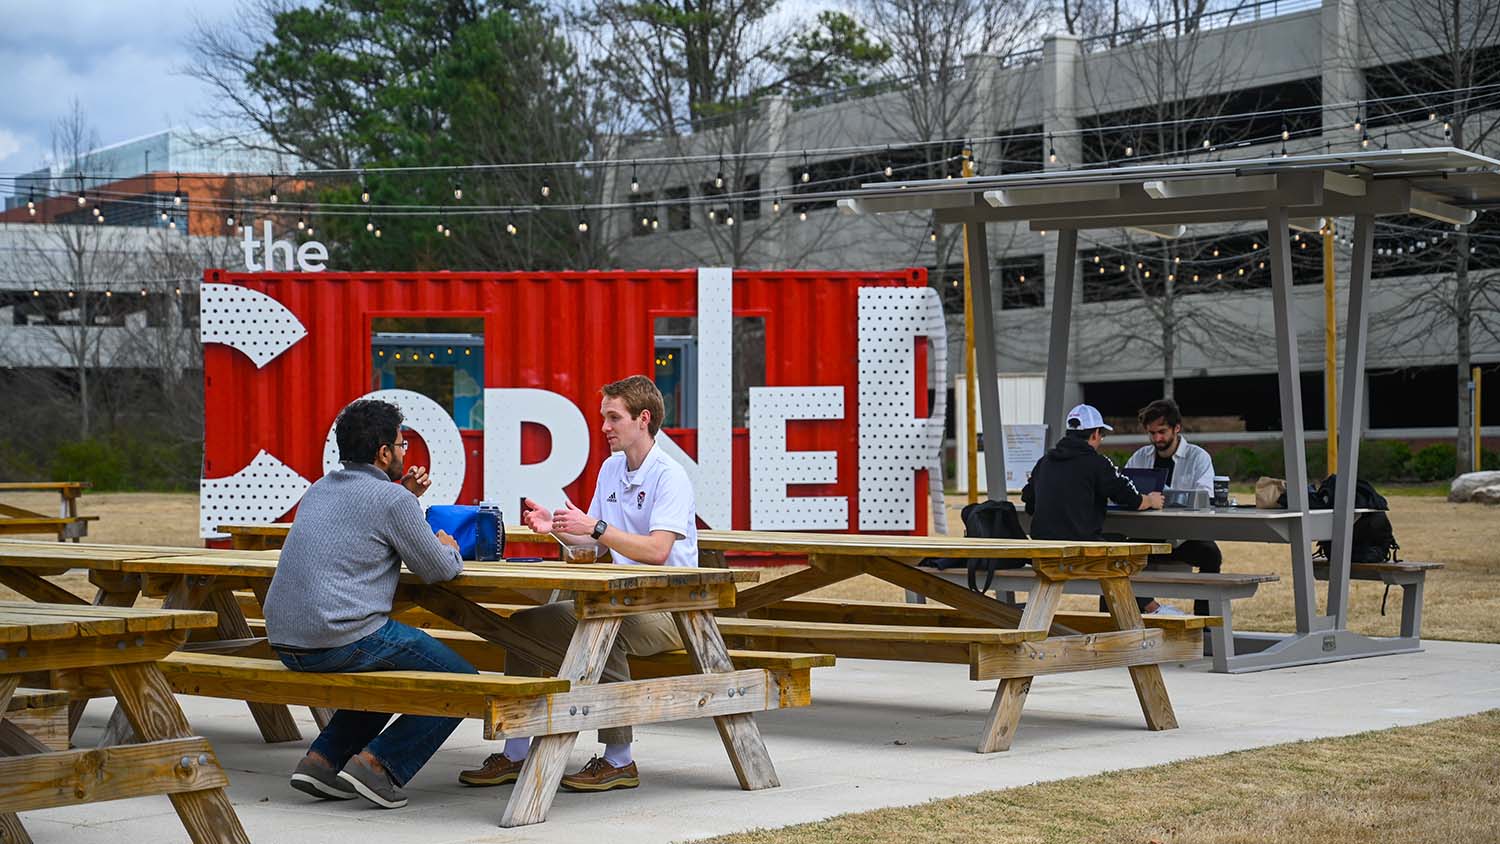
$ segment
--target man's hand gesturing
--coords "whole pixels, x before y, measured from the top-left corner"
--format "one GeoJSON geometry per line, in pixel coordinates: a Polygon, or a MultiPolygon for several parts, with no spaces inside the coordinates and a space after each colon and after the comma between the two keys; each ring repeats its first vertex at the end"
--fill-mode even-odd
{"type": "Polygon", "coordinates": [[[550,533],[554,530],[553,517],[552,513],[528,497],[524,502],[525,510],[522,515],[522,522],[533,531],[539,534],[545,534],[550,533]]]}

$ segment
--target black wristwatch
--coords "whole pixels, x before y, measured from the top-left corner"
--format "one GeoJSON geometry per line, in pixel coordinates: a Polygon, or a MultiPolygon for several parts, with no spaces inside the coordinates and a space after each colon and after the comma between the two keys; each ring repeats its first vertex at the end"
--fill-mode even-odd
{"type": "Polygon", "coordinates": [[[591,537],[597,541],[607,529],[608,525],[603,519],[597,521],[591,533],[591,537]]]}

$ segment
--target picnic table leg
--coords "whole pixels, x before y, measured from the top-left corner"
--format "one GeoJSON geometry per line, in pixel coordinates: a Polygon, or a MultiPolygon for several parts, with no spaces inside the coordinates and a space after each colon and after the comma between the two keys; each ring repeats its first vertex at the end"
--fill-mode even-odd
{"type": "MultiPolygon", "coordinates": [[[[320,732],[326,728],[336,710],[332,708],[314,706],[308,708],[320,732]]],[[[269,580],[257,580],[252,583],[251,588],[261,609],[263,619],[268,594],[269,580]]],[[[241,548],[240,542],[245,537],[235,536],[233,540],[234,548],[241,548]]]]}
{"type": "MultiPolygon", "coordinates": [[[[1129,671],[1145,716],[1148,728],[1152,730],[1174,729],[1179,726],[1158,665],[1129,666],[1129,671]]],[[[1131,630],[1144,629],[1144,624],[1129,579],[1125,577],[1100,578],[1101,590],[1114,623],[1119,630],[1131,630]]]]}
{"type": "MultiPolygon", "coordinates": [[[[148,662],[106,667],[110,684],[135,733],[146,741],[193,737],[193,733],[171,689],[155,663],[148,662]]],[[[221,842],[228,844],[248,844],[249,840],[222,787],[168,795],[182,822],[194,843],[221,842]]],[[[208,763],[218,767],[218,760],[210,758],[208,763]]]]}
{"type": "MultiPolygon", "coordinates": [[[[723,716],[713,718],[742,790],[755,790],[780,786],[779,781],[753,715],[749,713],[723,716]]],[[[733,672],[734,668],[723,640],[711,612],[699,610],[673,613],[673,618],[687,653],[699,673],[708,674],[733,672]]]]}
{"type": "MultiPolygon", "coordinates": [[[[0,844],[32,844],[32,840],[21,823],[17,814],[13,812],[0,813],[0,844]]],[[[2,720],[11,698],[20,681],[19,676],[0,677],[0,720],[2,720]]]]}
{"type": "MultiPolygon", "coordinates": [[[[132,607],[139,596],[139,579],[126,576],[119,576],[106,580],[107,575],[95,572],[95,577],[98,581],[96,594],[92,602],[94,606],[113,607],[132,607]]],[[[70,701],[69,705],[68,720],[68,733],[71,738],[89,701],[86,699],[70,701]]]]}
{"type": "Polygon", "coordinates": [[[822,560],[815,555],[809,555],[809,568],[744,590],[737,594],[734,608],[725,608],[722,613],[729,616],[744,616],[750,612],[803,594],[812,590],[856,576],[860,572],[855,569],[837,569],[822,564],[822,560]]]}
{"type": "MultiPolygon", "coordinates": [[[[564,774],[568,758],[579,735],[575,732],[548,735],[536,737],[500,821],[502,827],[512,827],[543,822],[564,774]]],[[[602,674],[621,624],[620,618],[580,619],[557,675],[577,685],[591,685],[597,682],[602,674]]]]}
{"type": "MultiPolygon", "coordinates": [[[[287,706],[280,704],[248,703],[249,708],[265,742],[270,743],[301,740],[300,731],[287,706]]],[[[205,606],[218,614],[217,635],[222,639],[244,639],[252,637],[252,632],[233,593],[227,590],[218,590],[209,594],[205,606]]]]}
{"type": "MultiPolygon", "coordinates": [[[[1033,677],[1014,677],[1000,680],[989,716],[981,734],[977,752],[988,753],[1008,750],[1012,743],[1033,677]]],[[[1018,629],[1049,630],[1064,591],[1064,582],[1039,579],[1036,588],[1030,593],[1018,629]]]]}

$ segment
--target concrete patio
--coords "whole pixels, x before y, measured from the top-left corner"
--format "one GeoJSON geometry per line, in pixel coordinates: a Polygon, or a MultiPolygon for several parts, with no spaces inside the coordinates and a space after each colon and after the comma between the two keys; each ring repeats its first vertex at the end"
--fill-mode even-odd
{"type": "MultiPolygon", "coordinates": [[[[1239,675],[1210,674],[1204,662],[1163,668],[1181,729],[1148,733],[1125,669],[1040,678],[1030,693],[1013,751],[980,756],[973,750],[996,684],[970,682],[961,666],[848,660],[814,673],[814,707],[763,714],[759,720],[783,787],[754,793],[740,792],[713,726],[705,720],[635,730],[643,783],[639,789],[596,795],[559,794],[545,824],[505,831],[496,825],[509,787],[480,790],[457,785],[456,774],[500,746],[482,740],[478,722],[466,721],[408,788],[411,804],[403,810],[381,811],[361,801],[316,802],[288,788],[285,779],[317,730],[306,710],[295,710],[305,741],[266,746],[243,703],[197,698],[181,698],[194,729],[213,743],[231,779],[229,794],[251,840],[280,844],[343,841],[442,844],[450,842],[662,842],[704,837],[757,827],[777,827],[846,813],[1282,743],[1408,725],[1500,707],[1500,645],[1429,642],[1425,653],[1239,675]]],[[[158,797],[25,813],[21,816],[37,844],[188,840],[166,798],[158,797]]],[[[78,740],[92,745],[102,729],[112,703],[96,700],[84,716],[78,740]]],[[[585,734],[573,755],[574,768],[599,747],[585,734]]]]}

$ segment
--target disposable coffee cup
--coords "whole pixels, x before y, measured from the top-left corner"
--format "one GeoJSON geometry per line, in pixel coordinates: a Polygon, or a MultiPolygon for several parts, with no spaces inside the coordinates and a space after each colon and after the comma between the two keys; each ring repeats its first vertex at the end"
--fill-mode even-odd
{"type": "Polygon", "coordinates": [[[1229,504],[1229,495],[1230,477],[1215,475],[1213,479],[1213,490],[1212,505],[1216,507],[1227,507],[1229,504]]]}

